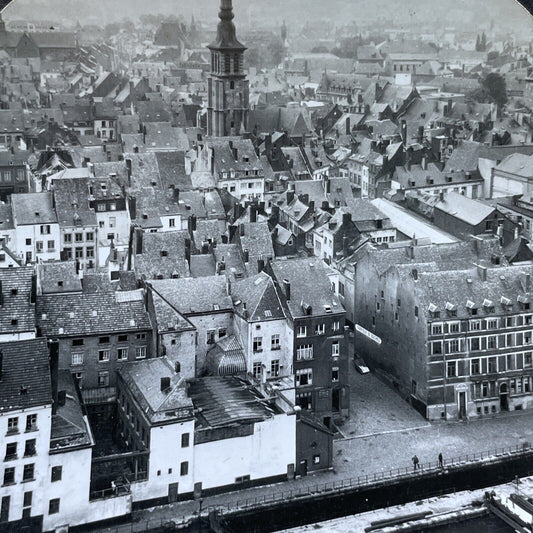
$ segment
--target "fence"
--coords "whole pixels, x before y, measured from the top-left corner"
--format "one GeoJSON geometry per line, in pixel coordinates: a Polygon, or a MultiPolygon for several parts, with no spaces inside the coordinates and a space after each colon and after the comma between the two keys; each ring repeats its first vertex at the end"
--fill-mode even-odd
{"type": "Polygon", "coordinates": [[[494,461],[506,456],[519,455],[533,452],[533,448],[529,442],[524,444],[503,448],[498,448],[487,451],[461,455],[453,458],[443,459],[442,468],[438,462],[419,463],[419,465],[415,470],[414,465],[351,478],[282,491],[273,492],[272,494],[237,500],[224,505],[212,505],[205,508],[206,512],[217,510],[225,512],[250,508],[273,503],[307,497],[312,495],[328,493],[367,486],[385,481],[390,481],[422,474],[442,471],[451,468],[457,468],[467,464],[471,464],[483,461],[494,461]]]}
{"type": "MultiPolygon", "coordinates": [[[[320,494],[330,494],[340,491],[368,486],[394,480],[438,472],[453,468],[459,468],[465,465],[478,463],[482,461],[495,461],[505,457],[517,456],[533,453],[533,447],[529,442],[519,445],[462,455],[448,459],[444,458],[442,467],[438,462],[419,463],[419,467],[415,470],[413,465],[356,477],[318,484],[296,487],[248,498],[237,499],[224,504],[203,505],[199,500],[197,510],[192,514],[180,515],[178,506],[171,520],[167,518],[155,519],[97,530],[108,533],[134,533],[148,531],[159,531],[171,532],[197,518],[201,514],[204,518],[211,510],[225,513],[288,501],[320,494]]],[[[307,478],[302,478],[294,483],[303,483],[307,478]]],[[[212,499],[220,498],[216,496],[212,499]]]]}

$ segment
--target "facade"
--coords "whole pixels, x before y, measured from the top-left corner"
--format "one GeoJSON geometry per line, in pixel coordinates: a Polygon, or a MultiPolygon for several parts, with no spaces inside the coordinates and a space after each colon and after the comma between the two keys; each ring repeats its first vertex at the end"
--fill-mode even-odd
{"type": "Polygon", "coordinates": [[[16,238],[15,243],[12,247],[13,251],[27,263],[39,262],[60,259],[60,231],[52,195],[51,193],[28,193],[12,195],[13,220],[15,227],[16,238]]]}
{"type": "Polygon", "coordinates": [[[37,324],[41,334],[57,341],[58,363],[60,369],[69,370],[75,377],[81,390],[86,404],[105,403],[115,398],[115,371],[127,362],[150,358],[152,354],[152,328],[149,317],[144,306],[143,290],[127,291],[42,295],[37,300],[37,324]]]}
{"type": "Polygon", "coordinates": [[[27,160],[30,152],[16,152],[9,151],[5,152],[0,152],[0,201],[6,202],[9,196],[15,193],[26,193],[30,192],[30,172],[27,160]]]}
{"type": "Polygon", "coordinates": [[[207,126],[208,136],[219,137],[238,135],[248,130],[249,96],[248,81],[243,69],[243,56],[246,49],[236,38],[235,26],[232,21],[234,17],[231,0],[221,0],[220,19],[217,30],[216,40],[208,46],[211,53],[211,74],[208,80],[208,111],[207,126]]]}
{"type": "Polygon", "coordinates": [[[296,387],[296,404],[302,408],[314,412],[329,428],[333,418],[348,417],[349,407],[349,388],[348,371],[349,357],[347,340],[345,336],[345,321],[346,313],[336,296],[332,293],[329,279],[322,262],[297,259],[299,260],[275,260],[270,266],[282,301],[294,333],[293,364],[296,387]],[[313,286],[313,291],[309,291],[309,286],[313,286]]]}

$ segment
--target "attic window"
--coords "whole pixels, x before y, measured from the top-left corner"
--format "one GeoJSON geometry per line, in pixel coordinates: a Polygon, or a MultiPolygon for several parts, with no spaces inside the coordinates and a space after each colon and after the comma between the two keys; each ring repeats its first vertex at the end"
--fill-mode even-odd
{"type": "Polygon", "coordinates": [[[271,310],[267,310],[269,309],[265,310],[265,317],[272,317],[272,314],[271,310]]]}
{"type": "Polygon", "coordinates": [[[17,318],[13,318],[12,320],[11,318],[11,324],[12,326],[16,326],[18,324],[18,320],[17,318]]]}
{"type": "Polygon", "coordinates": [[[16,296],[18,294],[18,290],[17,288],[13,288],[12,290],[11,288],[11,294],[12,296],[16,296]]]}
{"type": "Polygon", "coordinates": [[[142,217],[144,220],[148,219],[148,215],[147,214],[143,214],[142,217]]]}
{"type": "Polygon", "coordinates": [[[57,283],[58,287],[63,287],[63,281],[58,281],[57,283]]]}
{"type": "Polygon", "coordinates": [[[331,306],[327,305],[324,305],[324,311],[327,313],[332,313],[332,311],[331,306]]]}
{"type": "Polygon", "coordinates": [[[217,311],[220,310],[220,306],[217,304],[213,304],[213,310],[217,311]]]}
{"type": "Polygon", "coordinates": [[[505,308],[509,308],[512,307],[512,303],[510,299],[505,297],[506,296],[502,296],[500,301],[502,306],[505,308]]]}
{"type": "Polygon", "coordinates": [[[168,255],[168,251],[164,250],[162,250],[161,253],[161,257],[167,257],[168,255]]]}
{"type": "Polygon", "coordinates": [[[40,213],[39,212],[35,212],[35,216],[38,217],[40,216],[40,213]]]}

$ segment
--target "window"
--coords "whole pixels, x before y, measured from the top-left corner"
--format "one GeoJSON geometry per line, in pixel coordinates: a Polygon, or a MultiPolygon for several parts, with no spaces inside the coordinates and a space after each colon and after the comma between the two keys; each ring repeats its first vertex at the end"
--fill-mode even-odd
{"type": "Polygon", "coordinates": [[[41,225],[40,228],[40,234],[43,235],[47,235],[51,233],[51,229],[50,225],[41,225]]]}
{"type": "Polygon", "coordinates": [[[118,342],[127,342],[128,338],[128,336],[126,335],[119,335],[118,338],[118,342]]]}
{"type": "Polygon", "coordinates": [[[36,252],[38,253],[42,253],[44,249],[44,245],[43,241],[36,241],[36,252]]]}
{"type": "Polygon", "coordinates": [[[136,339],[138,340],[142,340],[146,339],[146,334],[144,333],[137,333],[136,335],[136,339]]]}
{"type": "Polygon", "coordinates": [[[307,335],[307,327],[305,326],[298,326],[297,329],[297,337],[299,338],[306,337],[307,335]]]}
{"type": "Polygon", "coordinates": [[[92,232],[87,232],[86,235],[86,241],[94,241],[94,233],[92,232]]]}
{"type": "Polygon", "coordinates": [[[72,235],[70,234],[64,234],[64,242],[67,243],[71,243],[72,241],[72,235]]]}
{"type": "Polygon", "coordinates": [[[115,236],[114,233],[108,233],[107,236],[107,240],[114,240],[115,236]]]}
{"type": "MultiPolygon", "coordinates": [[[[498,323],[497,319],[491,319],[487,321],[487,328],[490,329],[497,329],[498,325],[498,323]]],[[[491,308],[494,309],[494,307],[491,308]]]]}
{"type": "Polygon", "coordinates": [[[487,337],[487,348],[490,349],[496,349],[496,336],[491,336],[487,337]]]}
{"type": "Polygon", "coordinates": [[[271,376],[275,377],[279,376],[280,370],[280,361],[278,360],[272,360],[271,363],[271,376]]]}
{"type": "Polygon", "coordinates": [[[6,444],[5,462],[6,461],[18,458],[17,457],[17,442],[12,442],[14,443],[10,443],[6,444]]]}
{"type": "Polygon", "coordinates": [[[75,233],[75,242],[83,242],[83,233],[75,233]]]}
{"type": "Polygon", "coordinates": [[[110,359],[110,350],[99,350],[98,354],[98,358],[99,362],[108,362],[110,359]]]}
{"type": "Polygon", "coordinates": [[[25,243],[27,246],[31,246],[32,242],[32,239],[31,238],[27,238],[26,240],[25,238],[25,243]]]}
{"type": "Polygon", "coordinates": [[[135,352],[136,359],[142,359],[146,358],[146,347],[144,346],[139,346],[141,347],[136,347],[135,352]]]}
{"type": "Polygon", "coordinates": [[[312,393],[310,392],[303,392],[296,394],[296,405],[300,406],[303,409],[307,410],[311,410],[312,408],[312,393]]]}
{"type": "Polygon", "coordinates": [[[339,348],[339,343],[338,341],[334,341],[332,344],[332,357],[336,357],[339,356],[340,353],[339,348]]]}
{"type": "Polygon", "coordinates": [[[206,343],[209,344],[214,344],[215,342],[215,334],[216,334],[215,330],[208,330],[206,334],[206,343]]]}
{"type": "Polygon", "coordinates": [[[531,367],[533,362],[532,356],[532,352],[525,352],[524,355],[524,366],[527,367],[531,367]]]}
{"type": "Polygon", "coordinates": [[[169,219],[169,227],[175,227],[175,219],[171,218],[173,219],[169,219]]]}
{"type": "Polygon", "coordinates": [[[51,482],[56,482],[61,480],[62,478],[62,466],[53,466],[51,470],[51,482]]]}
{"type": "Polygon", "coordinates": [[[27,415],[26,420],[26,431],[33,431],[37,430],[37,414],[30,414],[32,415],[27,415]]]}
{"type": "Polygon", "coordinates": [[[325,324],[319,324],[315,325],[315,335],[324,335],[325,333],[325,324]]]}
{"type": "Polygon", "coordinates": [[[417,317],[419,316],[419,311],[418,306],[415,306],[414,311],[414,316],[417,317]]]}
{"type": "Polygon", "coordinates": [[[226,336],[227,335],[227,331],[226,328],[219,328],[218,333],[219,338],[222,338],[226,336]]]}
{"type": "Polygon", "coordinates": [[[82,247],[76,247],[75,250],[75,258],[79,259],[83,259],[84,255],[84,251],[82,247]]]}
{"type": "Polygon", "coordinates": [[[30,439],[25,442],[25,448],[24,457],[28,457],[36,455],[36,439],[30,439]]]}
{"type": "Polygon", "coordinates": [[[497,371],[497,358],[495,357],[492,357],[488,358],[488,372],[491,373],[496,373],[497,371]]]}
{"type": "Polygon", "coordinates": [[[185,476],[188,475],[188,468],[189,466],[187,461],[180,463],[180,474],[181,476],[185,476]]]}
{"type": "Polygon", "coordinates": [[[480,359],[472,359],[471,362],[471,375],[478,375],[482,372],[479,371],[481,370],[480,363],[480,359]]]}
{"type": "Polygon", "coordinates": [[[253,340],[253,351],[256,352],[262,352],[262,337],[254,337],[253,340]]]}
{"type": "Polygon", "coordinates": [[[480,350],[480,339],[476,337],[477,338],[471,338],[470,342],[471,348],[472,351],[476,351],[480,350]]]}
{"type": "Polygon", "coordinates": [[[23,481],[29,481],[34,479],[34,466],[36,466],[32,463],[33,464],[28,464],[24,465],[23,474],[23,481]]]}
{"type": "Polygon", "coordinates": [[[447,377],[456,377],[457,373],[457,368],[456,361],[448,361],[447,364],[447,372],[446,370],[447,377]]]}
{"type": "Polygon", "coordinates": [[[109,227],[112,228],[116,227],[116,217],[109,217],[109,227]]]}
{"type": "Polygon", "coordinates": [[[99,337],[99,344],[108,344],[110,342],[110,338],[109,336],[99,337]]]}
{"type": "Polygon", "coordinates": [[[280,348],[280,335],[278,334],[273,334],[271,337],[271,349],[274,350],[279,350],[280,348]]]}
{"type": "Polygon", "coordinates": [[[433,324],[432,327],[432,335],[442,335],[443,330],[442,325],[443,324],[433,324]]]}
{"type": "Polygon", "coordinates": [[[109,372],[105,371],[103,372],[99,372],[98,375],[98,386],[103,387],[105,387],[109,385],[109,372]]]}
{"type": "Polygon", "coordinates": [[[312,359],[313,357],[313,345],[311,344],[305,344],[307,345],[302,345],[298,346],[296,351],[297,359],[297,360],[301,360],[312,359]]]}
{"type": "Polygon", "coordinates": [[[261,378],[262,372],[262,365],[260,362],[256,362],[254,363],[253,364],[253,374],[254,378],[259,379],[261,378]]]}
{"type": "Polygon", "coordinates": [[[10,434],[18,433],[18,417],[10,417],[12,418],[8,418],[8,428],[7,433],[10,434]]]}
{"type": "Polygon", "coordinates": [[[56,498],[49,501],[49,510],[48,512],[50,515],[59,513],[60,503],[60,498],[56,498]]]}
{"type": "Polygon", "coordinates": [[[184,448],[189,447],[190,440],[190,436],[189,433],[185,433],[181,435],[181,447],[184,448]]]}
{"type": "Polygon", "coordinates": [[[4,468],[4,470],[3,485],[7,485],[16,483],[15,482],[15,469],[14,467],[4,468]]]}
{"type": "Polygon", "coordinates": [[[312,380],[313,370],[310,368],[306,369],[297,369],[296,372],[296,384],[297,386],[301,386],[312,385],[312,380]]]}
{"type": "Polygon", "coordinates": [[[332,367],[332,375],[331,373],[332,378],[332,382],[338,382],[339,380],[339,367],[332,367]]]}
{"type": "Polygon", "coordinates": [[[65,256],[66,259],[68,260],[72,259],[72,249],[69,247],[65,247],[63,250],[63,252],[65,256]]]}
{"type": "Polygon", "coordinates": [[[117,359],[120,360],[127,360],[128,358],[128,348],[118,348],[117,353],[117,359]]]}
{"type": "Polygon", "coordinates": [[[434,355],[442,354],[442,343],[441,341],[431,342],[432,350],[431,352],[433,356],[434,355]]]}
{"type": "Polygon", "coordinates": [[[457,339],[452,339],[449,343],[449,352],[451,353],[455,353],[459,352],[459,340],[457,339]]]}
{"type": "Polygon", "coordinates": [[[23,507],[31,507],[32,503],[32,491],[27,491],[29,492],[24,492],[23,501],[23,507]]]}

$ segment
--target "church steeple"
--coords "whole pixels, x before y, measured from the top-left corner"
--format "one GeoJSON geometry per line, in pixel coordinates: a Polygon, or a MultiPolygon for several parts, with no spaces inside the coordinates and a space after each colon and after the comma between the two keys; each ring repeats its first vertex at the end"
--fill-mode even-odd
{"type": "Polygon", "coordinates": [[[208,81],[208,136],[224,136],[239,135],[243,130],[247,131],[249,106],[249,89],[244,68],[244,52],[247,48],[236,38],[236,30],[233,21],[234,16],[232,4],[232,0],[221,0],[219,16],[220,20],[217,30],[216,40],[208,46],[211,53],[211,74],[208,81]]]}

